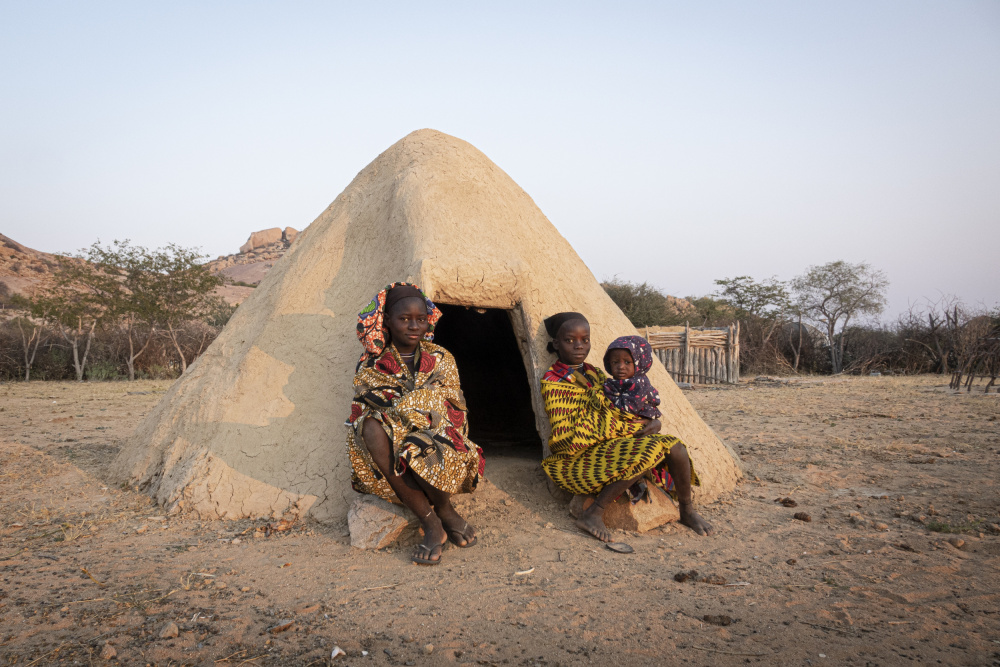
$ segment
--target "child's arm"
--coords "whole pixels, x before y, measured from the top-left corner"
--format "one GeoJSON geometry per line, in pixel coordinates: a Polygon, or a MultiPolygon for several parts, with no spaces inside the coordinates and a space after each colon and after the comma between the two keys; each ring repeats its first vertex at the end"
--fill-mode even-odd
{"type": "Polygon", "coordinates": [[[636,438],[659,433],[662,425],[659,419],[648,420],[647,418],[642,420],[645,424],[644,428],[636,434],[636,438]]]}

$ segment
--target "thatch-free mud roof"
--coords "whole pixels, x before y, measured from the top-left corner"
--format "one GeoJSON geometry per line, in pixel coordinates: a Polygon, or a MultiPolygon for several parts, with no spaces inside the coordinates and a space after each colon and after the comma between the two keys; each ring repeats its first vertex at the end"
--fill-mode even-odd
{"type": "MultiPolygon", "coordinates": [[[[544,442],[549,430],[539,396],[539,378],[552,361],[542,320],[556,311],[581,310],[591,320],[593,349],[589,360],[599,365],[604,349],[615,337],[636,332],[568,243],[518,185],[471,144],[433,130],[420,130],[403,138],[371,162],[304,232],[238,310],[219,337],[173,386],[126,443],[113,465],[112,475],[148,491],[168,509],[190,511],[204,517],[235,518],[273,516],[293,510],[326,521],[342,521],[353,498],[344,424],[352,394],[351,380],[361,348],[355,336],[356,312],[385,284],[400,280],[417,282],[432,299],[441,303],[508,310],[527,373],[538,431],[544,442]]],[[[661,392],[664,430],[678,435],[687,443],[704,484],[696,494],[704,502],[732,489],[740,474],[737,460],[696,413],[657,360],[649,377],[661,392]]]]}

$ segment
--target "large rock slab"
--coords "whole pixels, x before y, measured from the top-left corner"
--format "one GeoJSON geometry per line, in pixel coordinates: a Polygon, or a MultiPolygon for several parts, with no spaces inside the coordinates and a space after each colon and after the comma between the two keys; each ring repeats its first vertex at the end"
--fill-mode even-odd
{"type": "Polygon", "coordinates": [[[373,495],[365,495],[354,501],[348,512],[348,524],[352,546],[361,549],[379,549],[390,545],[399,538],[411,522],[416,523],[416,519],[410,511],[404,507],[395,505],[373,495]]]}
{"type": "MultiPolygon", "coordinates": [[[[615,502],[605,509],[603,519],[606,526],[614,530],[624,530],[641,533],[673,521],[678,521],[680,517],[678,509],[666,493],[657,487],[649,484],[649,497],[652,502],[648,502],[644,499],[632,505],[625,493],[615,502]]],[[[594,502],[595,497],[590,495],[575,495],[570,503],[569,509],[572,517],[577,518],[594,502]]]]}
{"type": "Polygon", "coordinates": [[[240,252],[245,253],[249,252],[257,248],[279,242],[283,240],[283,229],[276,227],[269,229],[253,232],[246,243],[240,247],[240,252]]]}

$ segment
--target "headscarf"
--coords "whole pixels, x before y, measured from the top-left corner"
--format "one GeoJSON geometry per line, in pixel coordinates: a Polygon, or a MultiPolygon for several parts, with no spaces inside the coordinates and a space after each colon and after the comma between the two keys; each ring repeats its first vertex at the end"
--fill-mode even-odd
{"type": "Polygon", "coordinates": [[[662,415],[657,407],[660,403],[658,392],[651,384],[646,374],[652,366],[652,348],[644,338],[635,335],[619,337],[609,345],[604,356],[604,367],[610,375],[609,356],[612,350],[619,349],[627,350],[631,354],[636,370],[632,378],[619,380],[609,377],[604,384],[604,392],[610,402],[623,411],[650,419],[657,419],[662,415]]]}
{"type": "Polygon", "coordinates": [[[397,282],[388,285],[376,294],[371,301],[358,315],[357,335],[364,348],[358,367],[370,358],[379,356],[384,350],[388,341],[388,331],[384,323],[384,316],[389,306],[403,298],[418,297],[425,299],[428,316],[428,329],[423,339],[432,342],[436,323],[441,318],[441,312],[427,296],[414,284],[403,282],[397,282]]]}
{"type": "MultiPolygon", "coordinates": [[[[562,325],[569,321],[576,320],[581,320],[585,322],[589,325],[587,318],[581,313],[568,311],[555,314],[542,321],[549,336],[554,340],[557,336],[562,325]]],[[[550,341],[547,346],[549,353],[556,353],[556,349],[550,341]]]]}

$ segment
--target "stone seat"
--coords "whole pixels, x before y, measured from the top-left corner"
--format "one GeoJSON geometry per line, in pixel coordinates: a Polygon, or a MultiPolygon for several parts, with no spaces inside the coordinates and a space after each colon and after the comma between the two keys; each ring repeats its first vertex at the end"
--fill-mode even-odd
{"type": "MultiPolygon", "coordinates": [[[[648,490],[650,502],[644,499],[633,505],[626,494],[622,494],[616,501],[606,508],[603,517],[605,525],[612,530],[623,530],[641,533],[680,519],[679,510],[667,494],[650,483],[648,490]]],[[[577,518],[594,502],[595,497],[591,495],[575,495],[570,503],[569,510],[572,517],[577,518]]]]}

